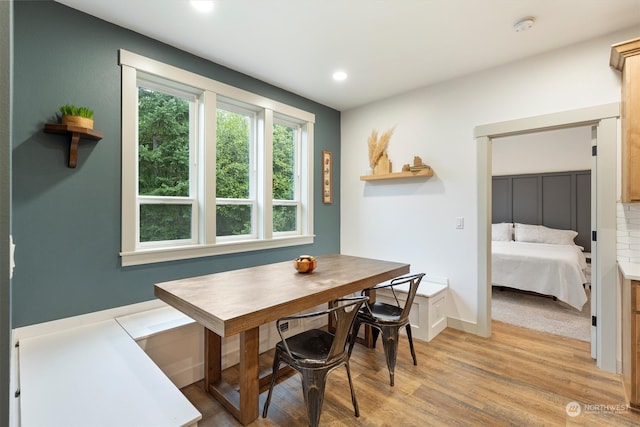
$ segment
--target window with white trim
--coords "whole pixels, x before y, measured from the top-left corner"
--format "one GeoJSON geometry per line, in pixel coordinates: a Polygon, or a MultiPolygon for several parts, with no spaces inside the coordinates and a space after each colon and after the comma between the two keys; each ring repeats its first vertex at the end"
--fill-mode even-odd
{"type": "Polygon", "coordinates": [[[302,205],[300,199],[300,176],[299,159],[301,130],[299,125],[288,121],[284,118],[278,117],[274,119],[273,130],[273,200],[272,204],[273,212],[273,223],[274,233],[290,234],[296,232],[300,227],[299,221],[302,205]]]}
{"type": "Polygon", "coordinates": [[[121,49],[120,62],[122,72],[122,266],[133,265],[313,243],[313,114],[121,49]]]}

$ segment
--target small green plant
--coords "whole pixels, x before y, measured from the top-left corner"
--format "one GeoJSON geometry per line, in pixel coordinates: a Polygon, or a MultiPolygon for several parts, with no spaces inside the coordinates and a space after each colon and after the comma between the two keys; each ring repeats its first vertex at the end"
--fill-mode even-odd
{"type": "Polygon", "coordinates": [[[80,107],[68,104],[67,104],[60,107],[60,112],[64,115],[68,115],[84,117],[89,119],[93,119],[94,111],[85,107],[80,107]]]}

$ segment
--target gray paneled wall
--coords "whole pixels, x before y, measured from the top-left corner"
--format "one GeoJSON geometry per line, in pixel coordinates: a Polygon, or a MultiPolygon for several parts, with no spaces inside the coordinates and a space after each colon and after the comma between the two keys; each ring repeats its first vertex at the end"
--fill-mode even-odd
{"type": "Polygon", "coordinates": [[[492,178],[492,223],[508,222],[540,225],[560,229],[571,229],[577,231],[578,235],[575,240],[576,244],[584,247],[586,252],[590,252],[591,244],[591,170],[548,173],[496,176],[492,178]]]}

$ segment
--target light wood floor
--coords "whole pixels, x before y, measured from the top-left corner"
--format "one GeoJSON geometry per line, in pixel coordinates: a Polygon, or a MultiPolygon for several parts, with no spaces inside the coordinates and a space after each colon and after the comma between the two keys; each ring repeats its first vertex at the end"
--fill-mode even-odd
{"type": "MultiPolygon", "coordinates": [[[[354,417],[345,370],[341,368],[330,374],[320,425],[331,426],[539,426],[547,425],[640,426],[640,414],[626,409],[620,376],[599,370],[590,356],[589,343],[555,336],[494,321],[492,338],[486,339],[448,328],[429,343],[415,341],[418,366],[413,366],[405,336],[401,338],[394,387],[390,387],[382,348],[368,349],[358,345],[352,355],[351,368],[360,409],[360,418],[354,417]],[[572,401],[580,404],[580,414],[574,417],[568,416],[566,408],[572,401]]],[[[293,375],[276,386],[267,419],[259,418],[251,426],[307,426],[307,419],[298,375],[293,375]]],[[[203,391],[202,381],[183,388],[184,393],[202,414],[201,427],[240,426],[238,422],[213,399],[203,391]]],[[[234,367],[224,372],[229,379],[235,376],[234,367]]],[[[266,392],[260,395],[260,415],[266,396],[266,392]]]]}

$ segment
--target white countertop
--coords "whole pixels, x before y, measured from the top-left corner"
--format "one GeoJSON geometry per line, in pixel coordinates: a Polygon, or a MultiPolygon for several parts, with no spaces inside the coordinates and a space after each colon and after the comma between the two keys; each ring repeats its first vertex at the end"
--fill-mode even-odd
{"type": "Polygon", "coordinates": [[[640,280],[640,264],[636,263],[632,263],[625,261],[618,261],[619,268],[623,275],[625,279],[634,280],[640,280]]]}

